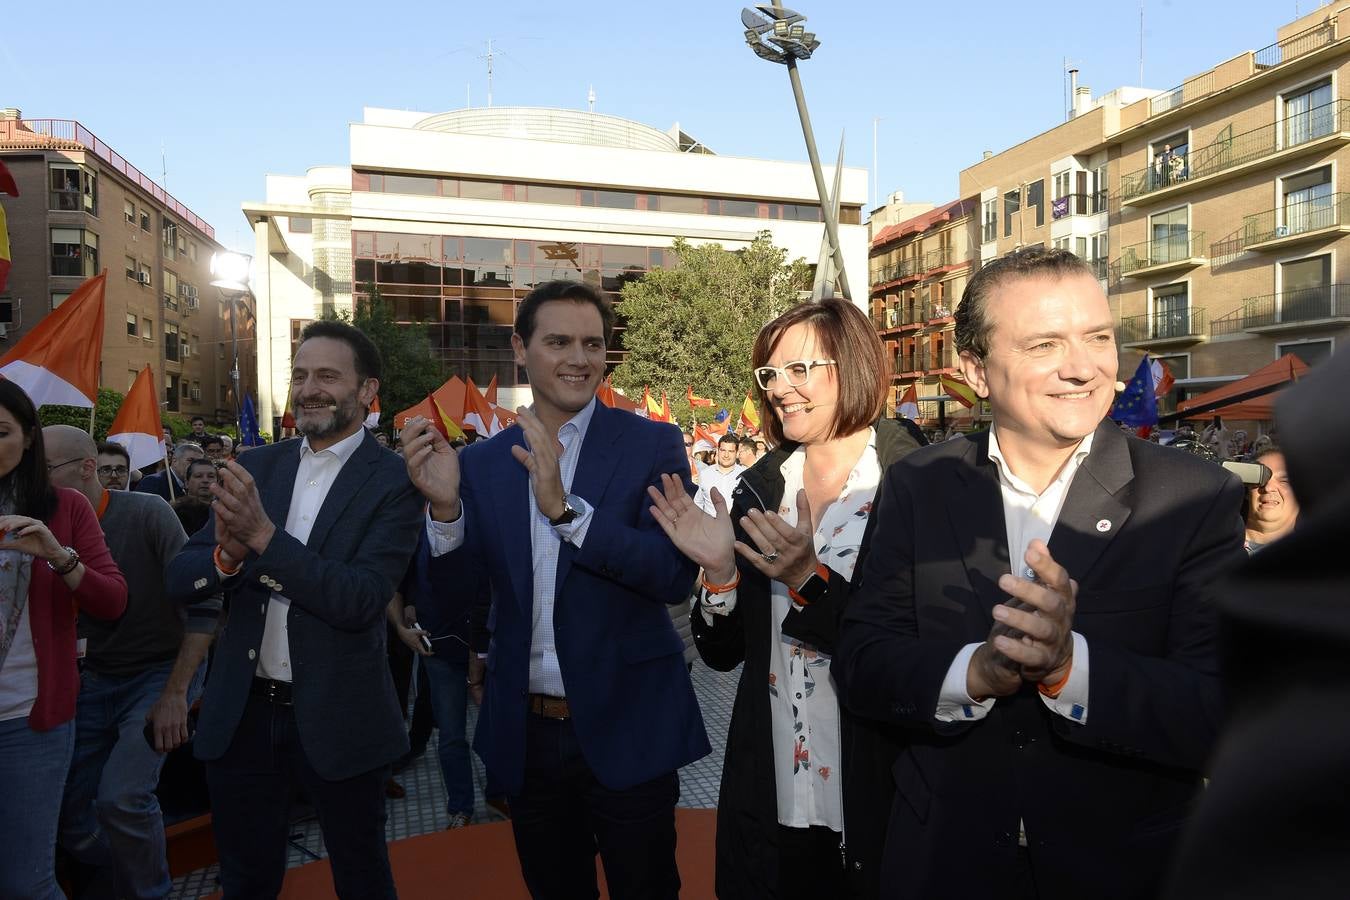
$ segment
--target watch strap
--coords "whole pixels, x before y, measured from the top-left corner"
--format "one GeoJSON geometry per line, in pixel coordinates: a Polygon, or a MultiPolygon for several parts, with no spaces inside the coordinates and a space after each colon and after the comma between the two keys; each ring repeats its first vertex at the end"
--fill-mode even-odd
{"type": "Polygon", "coordinates": [[[824,564],[819,562],[815,570],[797,589],[789,589],[789,595],[793,602],[801,606],[807,606],[821,598],[828,591],[830,569],[824,564]]]}

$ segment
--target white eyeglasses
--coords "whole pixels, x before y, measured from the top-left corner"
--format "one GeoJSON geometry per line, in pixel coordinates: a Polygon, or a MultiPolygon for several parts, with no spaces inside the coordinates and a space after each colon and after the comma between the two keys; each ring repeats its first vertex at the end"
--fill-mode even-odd
{"type": "Polygon", "coordinates": [[[766,391],[772,390],[777,379],[781,375],[788,386],[797,387],[806,384],[814,368],[837,364],[834,359],[818,359],[816,360],[801,360],[786,362],[783,367],[764,366],[754,369],[754,375],[759,386],[766,391]]]}

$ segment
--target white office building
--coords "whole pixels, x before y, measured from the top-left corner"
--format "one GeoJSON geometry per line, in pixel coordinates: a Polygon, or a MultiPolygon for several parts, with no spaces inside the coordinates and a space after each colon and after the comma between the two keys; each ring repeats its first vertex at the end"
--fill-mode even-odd
{"type": "MultiPolygon", "coordinates": [[[[764,229],[790,256],[817,261],[824,229],[815,184],[808,163],[717,156],[676,127],[667,132],[628,120],[581,111],[498,106],[429,113],[366,108],[362,122],[350,125],[350,164],[312,167],[304,176],[267,176],[265,201],[243,204],[255,234],[254,279],[258,320],[260,419],[269,424],[284,408],[293,345],[301,327],[327,309],[348,308],[375,284],[401,321],[421,323],[451,370],[483,384],[496,374],[506,403],[523,401],[509,343],[516,304],[534,285],[555,278],[586,280],[614,293],[651,268],[673,264],[668,248],[678,238],[744,248],[764,229]]],[[[847,167],[842,176],[840,238],[855,302],[866,304],[867,232],[860,215],[867,198],[867,170],[847,167]]]]}

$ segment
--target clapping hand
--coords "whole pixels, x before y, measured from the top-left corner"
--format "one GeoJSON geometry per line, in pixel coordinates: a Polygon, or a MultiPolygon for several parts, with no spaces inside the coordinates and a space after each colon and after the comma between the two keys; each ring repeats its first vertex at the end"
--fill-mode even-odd
{"type": "Polygon", "coordinates": [[[796,498],[797,520],[795,525],[789,525],[776,513],[753,509],[741,521],[742,527],[756,546],[752,547],[739,541],[734,545],[738,554],[770,579],[779,581],[793,589],[800,587],[817,569],[819,564],[814,548],[812,517],[805,490],[799,490],[796,498]]]}
{"type": "MultiPolygon", "coordinates": [[[[214,497],[213,508],[218,519],[217,534],[219,538],[222,524],[230,539],[259,554],[265,550],[277,529],[265,511],[253,477],[237,461],[228,461],[218,469],[220,478],[218,483],[211,485],[211,491],[214,497]]],[[[222,543],[222,552],[228,552],[226,546],[222,543]]]]}
{"type": "Polygon", "coordinates": [[[561,445],[555,436],[551,435],[535,413],[527,407],[517,409],[517,423],[524,433],[526,448],[516,445],[511,448],[512,456],[528,471],[538,510],[547,518],[553,520],[562,515],[565,507],[565,491],[562,480],[559,458],[562,452],[561,445]]]}
{"type": "Polygon", "coordinates": [[[448,522],[458,518],[460,501],[460,471],[457,453],[425,417],[417,416],[408,421],[402,433],[402,440],[407,470],[413,485],[430,501],[432,518],[437,521],[448,522]]]}
{"type": "Polygon", "coordinates": [[[650,485],[647,490],[653,504],[649,509],[652,516],[677,548],[707,573],[707,577],[717,583],[729,583],[735,576],[735,539],[727,504],[716,487],[709,491],[717,516],[709,515],[697,506],[686,490],[683,480],[678,475],[662,474],[661,489],[650,485]]]}

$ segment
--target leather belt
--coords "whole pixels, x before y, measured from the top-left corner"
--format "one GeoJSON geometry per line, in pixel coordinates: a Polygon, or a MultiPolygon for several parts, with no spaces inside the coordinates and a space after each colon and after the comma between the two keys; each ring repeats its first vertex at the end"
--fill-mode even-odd
{"type": "Polygon", "coordinates": [[[292,683],[273,680],[255,676],[252,681],[250,692],[253,696],[259,697],[277,705],[289,706],[293,705],[292,688],[292,683]]]}
{"type": "Polygon", "coordinates": [[[534,693],[528,695],[530,712],[541,717],[558,720],[567,720],[571,718],[570,708],[566,698],[534,693]]]}

